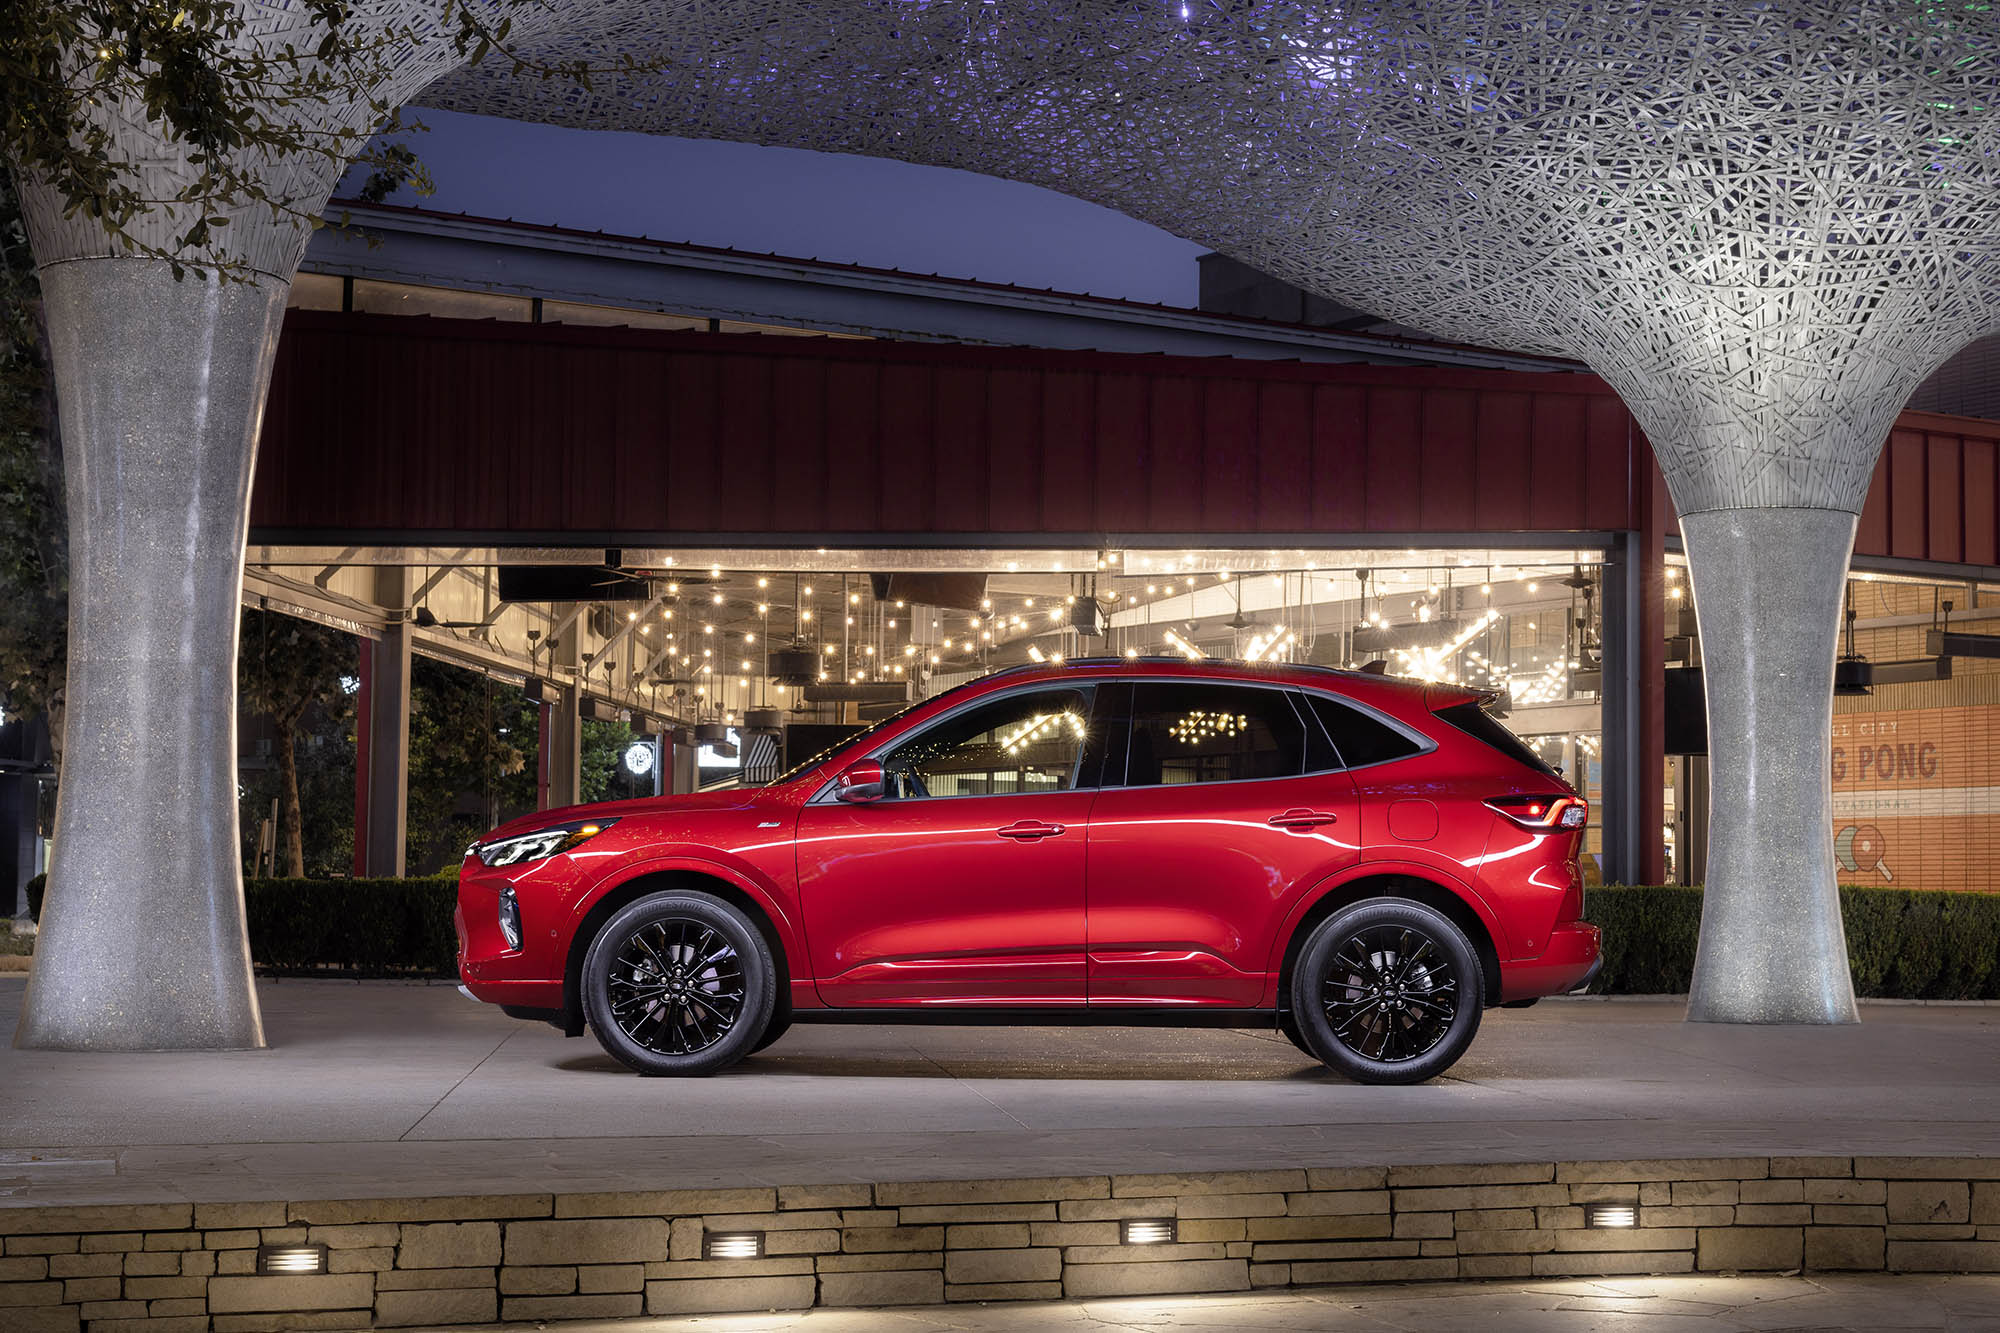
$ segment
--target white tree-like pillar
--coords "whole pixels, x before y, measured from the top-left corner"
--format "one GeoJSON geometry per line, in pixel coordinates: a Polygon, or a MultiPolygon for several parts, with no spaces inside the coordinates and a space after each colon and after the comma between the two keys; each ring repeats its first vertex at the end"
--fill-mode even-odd
{"type": "Polygon", "coordinates": [[[256,432],[288,284],[268,275],[228,285],[192,277],[177,283],[165,262],[99,259],[47,264],[40,270],[62,417],[69,500],[71,566],[67,735],[51,878],[16,1044],[70,1049],[241,1048],[263,1043],[244,929],[237,813],[236,647],[248,493],[256,432]]]}
{"type": "MultiPolygon", "coordinates": [[[[245,934],[237,802],[236,651],[248,502],[258,431],[287,292],[310,230],[345,163],[336,155],[307,153],[261,162],[253,173],[290,212],[255,204],[228,209],[219,252],[231,271],[176,274],[170,261],[126,254],[89,216],[67,216],[57,193],[28,174],[19,183],[45,301],[65,451],[72,570],[66,734],[55,843],[39,939],[15,1044],[26,1047],[91,1050],[251,1048],[264,1043],[245,934]]],[[[323,133],[369,129],[373,103],[399,100],[457,59],[418,4],[362,6],[362,44],[396,34],[358,67],[350,97],[303,96],[283,114],[323,133]]],[[[148,199],[171,199],[196,175],[187,144],[167,139],[132,110],[106,113],[148,199]]],[[[241,39],[266,51],[318,45],[310,14],[264,6],[241,39]]],[[[200,213],[162,205],[131,226],[140,240],[169,249],[200,213]]]]}
{"type": "Polygon", "coordinates": [[[1596,329],[1607,373],[1652,439],[1679,513],[1702,642],[1708,721],[1711,814],[1702,925],[1687,1017],[1696,1022],[1847,1023],[1857,1019],[1836,877],[1830,780],[1833,679],[1844,592],[1857,522],[1879,453],[1900,408],[1939,357],[1939,341],[1921,329],[1842,320],[1854,307],[1837,293],[1847,274],[1788,274],[1779,247],[1759,237],[1735,244],[1740,285],[1715,291],[1666,279],[1655,318],[1603,320],[1596,329]]]}

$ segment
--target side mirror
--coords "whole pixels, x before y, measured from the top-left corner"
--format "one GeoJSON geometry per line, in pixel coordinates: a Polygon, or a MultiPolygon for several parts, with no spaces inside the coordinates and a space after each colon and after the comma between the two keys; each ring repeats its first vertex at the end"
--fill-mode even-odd
{"type": "Polygon", "coordinates": [[[840,773],[836,781],[835,797],[845,803],[870,803],[881,799],[886,793],[886,777],[882,764],[873,760],[861,760],[840,773]]]}

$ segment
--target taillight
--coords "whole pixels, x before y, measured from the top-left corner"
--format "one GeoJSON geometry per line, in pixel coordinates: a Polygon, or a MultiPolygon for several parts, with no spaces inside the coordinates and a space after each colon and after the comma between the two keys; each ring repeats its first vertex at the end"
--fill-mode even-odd
{"type": "Polygon", "coordinates": [[[1489,807],[1523,827],[1539,831],[1582,829],[1586,825],[1588,809],[1586,800],[1572,795],[1531,795],[1492,798],[1486,802],[1489,807]]]}

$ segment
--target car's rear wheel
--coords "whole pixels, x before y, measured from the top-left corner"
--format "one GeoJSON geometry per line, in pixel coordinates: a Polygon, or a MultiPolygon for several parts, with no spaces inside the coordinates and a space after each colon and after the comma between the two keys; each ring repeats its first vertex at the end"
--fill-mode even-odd
{"type": "Polygon", "coordinates": [[[650,895],[621,908],[605,924],[586,953],[580,978],[585,1014],[594,1035],[607,1052],[634,1070],[651,1075],[701,1076],[726,1068],[748,1054],[768,1030],[775,1008],[775,968],[765,938],[741,911],[723,900],[698,893],[674,891],[650,895]]]}
{"type": "Polygon", "coordinates": [[[1305,1048],[1328,1066],[1362,1083],[1407,1085],[1438,1076],[1454,1064],[1468,1047],[1478,1028],[1485,989],[1479,958],[1463,932],[1443,914],[1421,903],[1392,897],[1360,901],[1333,914],[1315,929],[1302,948],[1291,978],[1291,1012],[1305,1048]]]}
{"type": "Polygon", "coordinates": [[[1320,1058],[1307,1043],[1292,1013],[1288,1010],[1281,1009],[1277,1015],[1277,1030],[1302,1052],[1314,1059],[1320,1058]]]}

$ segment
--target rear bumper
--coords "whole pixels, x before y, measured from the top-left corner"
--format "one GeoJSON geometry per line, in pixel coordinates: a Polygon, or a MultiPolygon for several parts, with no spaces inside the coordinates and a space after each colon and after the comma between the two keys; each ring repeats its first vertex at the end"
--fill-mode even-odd
{"type": "Polygon", "coordinates": [[[1599,958],[1594,962],[1585,976],[1566,993],[1570,995],[1580,995],[1588,991],[1589,987],[1594,983],[1603,968],[1604,960],[1600,953],[1599,958]]]}
{"type": "Polygon", "coordinates": [[[1572,993],[1596,978],[1602,968],[1601,933],[1598,927],[1584,922],[1571,922],[1557,927],[1552,934],[1548,946],[1538,958],[1503,963],[1501,1002],[1572,993]]]}

